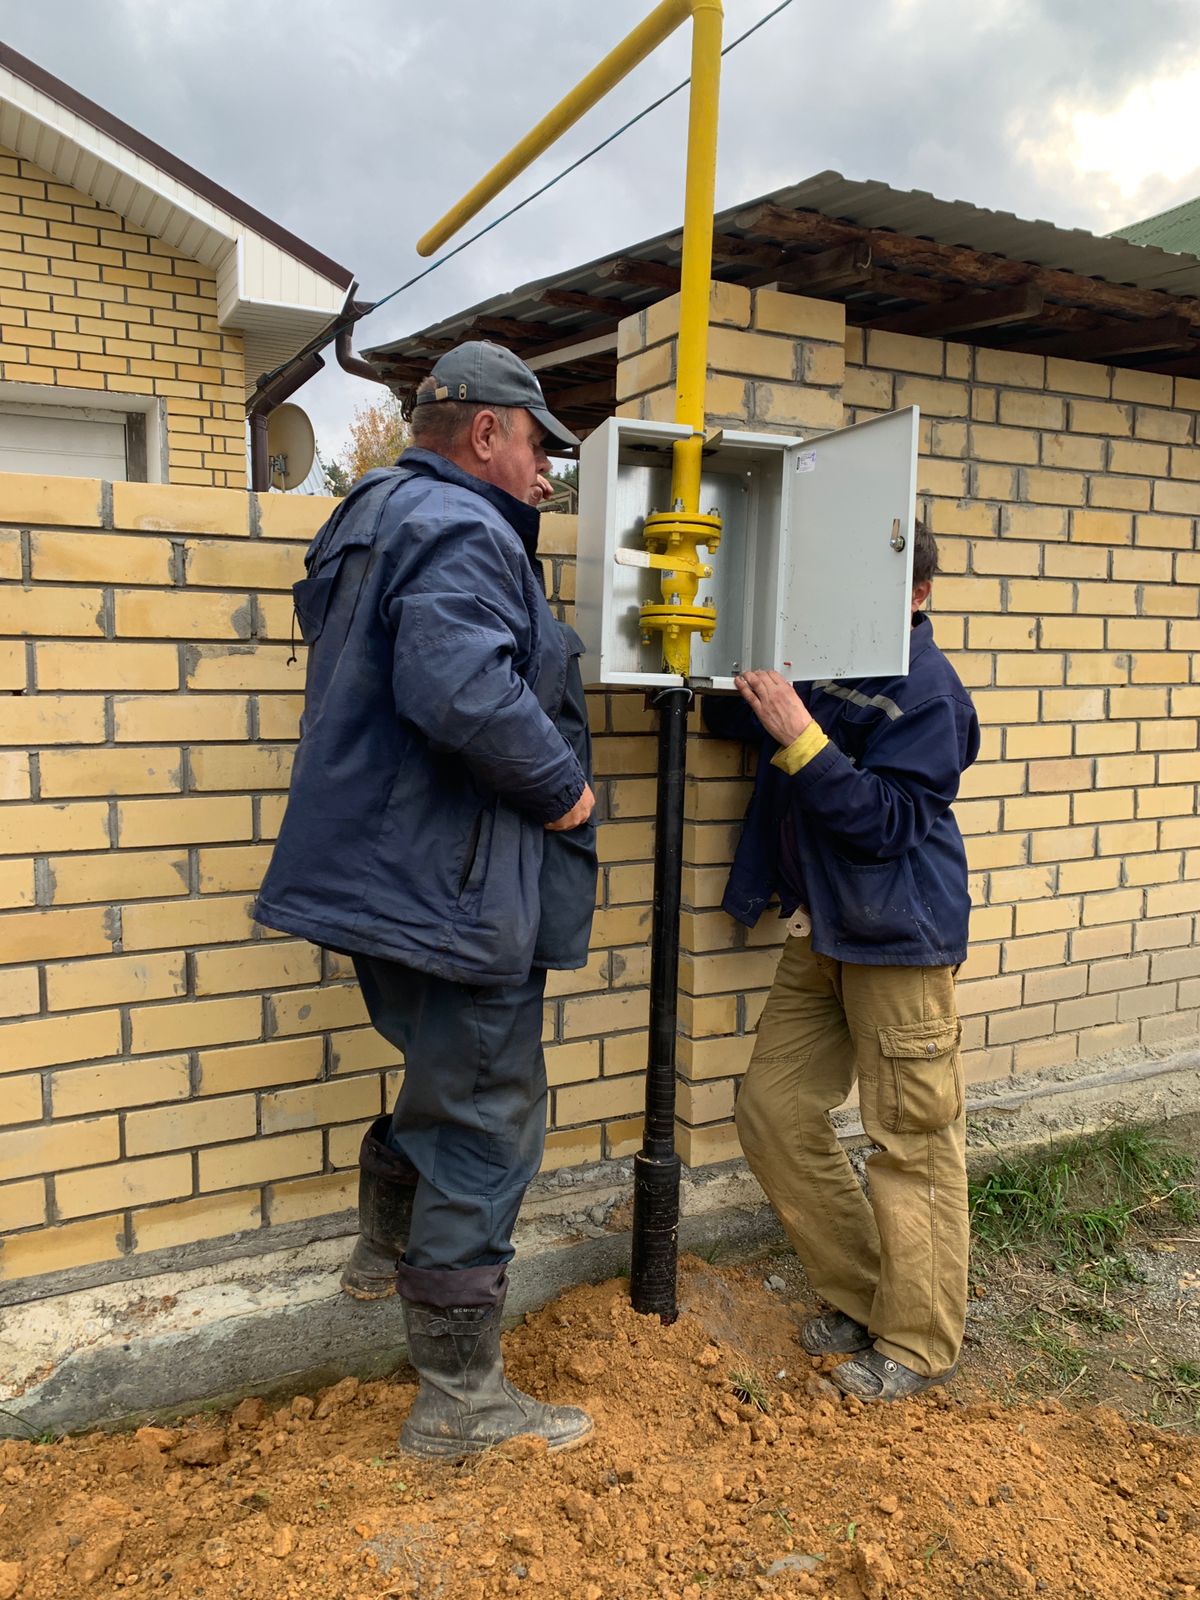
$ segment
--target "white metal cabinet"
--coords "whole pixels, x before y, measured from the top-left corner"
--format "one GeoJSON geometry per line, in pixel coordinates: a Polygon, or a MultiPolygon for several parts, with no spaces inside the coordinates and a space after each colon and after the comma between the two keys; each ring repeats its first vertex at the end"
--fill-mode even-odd
{"type": "MultiPolygon", "coordinates": [[[[812,438],[727,431],[705,450],[699,510],[718,509],[724,523],[720,545],[710,558],[714,577],[699,588],[717,606],[717,631],[709,645],[693,639],[692,677],[729,689],[735,672],[753,667],[773,667],[796,680],[902,674],[907,672],[918,420],[914,407],[812,438]]],[[[581,450],[577,627],[586,646],[584,678],[596,686],[655,687],[680,681],[661,670],[658,643],[642,644],[638,605],[661,599],[658,571],[617,563],[617,550],[642,550],[641,524],[649,511],[670,509],[671,444],[689,431],[677,425],[611,417],[588,437],[581,450]]]]}

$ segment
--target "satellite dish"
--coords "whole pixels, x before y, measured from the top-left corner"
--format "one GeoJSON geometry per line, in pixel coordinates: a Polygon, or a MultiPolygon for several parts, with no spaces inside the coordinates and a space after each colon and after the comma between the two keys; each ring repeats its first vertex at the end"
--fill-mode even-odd
{"type": "Polygon", "coordinates": [[[305,482],[315,458],[315,434],[306,413],[297,405],[286,403],[279,406],[269,414],[267,421],[267,448],[271,488],[290,490],[305,482]]]}

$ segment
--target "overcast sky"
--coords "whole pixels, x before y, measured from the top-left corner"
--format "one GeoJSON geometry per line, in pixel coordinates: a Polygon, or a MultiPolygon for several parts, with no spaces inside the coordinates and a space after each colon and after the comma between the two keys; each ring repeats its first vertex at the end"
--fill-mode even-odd
{"type": "MultiPolygon", "coordinates": [[[[376,300],[420,269],[415,239],[650,9],[651,0],[608,0],[596,5],[528,0],[79,0],[0,0],[0,38],[355,272],[363,297],[376,300]]],[[[1192,0],[833,0],[798,0],[725,60],[717,189],[718,210],[826,169],[1102,232],[1200,193],[1200,4],[1192,0]]],[[[681,95],[533,206],[361,325],[357,345],[379,344],[525,282],[676,226],[681,218],[686,95],[681,95]]],[[[535,186],[687,74],[687,29],[659,49],[515,186],[513,198],[535,186]]],[[[333,367],[295,396],[312,415],[325,456],[337,453],[349,415],[374,389],[341,373],[333,367]]],[[[727,41],[771,10],[777,0],[725,0],[727,41]]]]}

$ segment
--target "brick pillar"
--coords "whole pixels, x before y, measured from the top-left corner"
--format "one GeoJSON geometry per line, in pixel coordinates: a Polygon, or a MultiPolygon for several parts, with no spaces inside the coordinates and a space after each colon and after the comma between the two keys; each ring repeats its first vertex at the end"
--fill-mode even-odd
{"type": "MultiPolygon", "coordinates": [[[[684,855],[679,1018],[678,1148],[691,1167],[731,1158],[740,1153],[732,1120],[736,1081],[748,1064],[753,1035],[783,938],[783,925],[771,914],[749,933],[720,910],[720,899],[751,785],[754,753],[729,742],[694,737],[689,743],[684,855]]],[[[796,433],[824,431],[842,426],[846,343],[845,312],[840,304],[795,296],[769,286],[756,290],[714,281],[711,294],[706,414],[709,428],[796,433]]],[[[626,319],[618,330],[617,415],[674,421],[679,298],[677,294],[626,319]]],[[[693,731],[699,733],[699,716],[693,712],[693,731]]]]}

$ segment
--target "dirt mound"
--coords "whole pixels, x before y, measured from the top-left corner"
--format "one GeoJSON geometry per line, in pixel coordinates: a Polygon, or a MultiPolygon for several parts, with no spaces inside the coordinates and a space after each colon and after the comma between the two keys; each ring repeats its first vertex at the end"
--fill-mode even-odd
{"type": "Polygon", "coordinates": [[[0,1600],[147,1593],[218,1600],[380,1600],[380,1596],[473,1600],[524,1593],[571,1600],[704,1600],[704,1596],[831,1595],[850,1600],[1087,1596],[1091,1600],[1200,1595],[1200,1442],[1096,1410],[1072,1411],[1053,1401],[1018,1408],[987,1402],[961,1382],[948,1394],[883,1410],[843,1400],[794,1342],[792,1315],[753,1269],[722,1270],[689,1261],[683,1272],[680,1320],[670,1329],[631,1312],[623,1283],[580,1287],[529,1319],[506,1339],[511,1377],[537,1394],[587,1406],[598,1426],[586,1447],[554,1458],[528,1439],[459,1467],[427,1467],[395,1453],[395,1437],[414,1390],[405,1382],[343,1383],[275,1409],[250,1399],[230,1414],[117,1437],[94,1435],[50,1445],[0,1443],[0,1600]]]}

